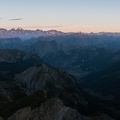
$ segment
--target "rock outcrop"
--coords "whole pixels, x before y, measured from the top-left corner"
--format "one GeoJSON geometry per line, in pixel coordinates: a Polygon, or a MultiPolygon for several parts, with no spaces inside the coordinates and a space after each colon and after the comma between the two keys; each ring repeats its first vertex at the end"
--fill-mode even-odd
{"type": "Polygon", "coordinates": [[[93,117],[92,119],[95,120],[115,120],[113,119],[107,115],[105,114],[101,114],[101,115],[93,117]]]}
{"type": "Polygon", "coordinates": [[[1,118],[0,116],[0,120],[3,120],[2,116],[1,118]]]}
{"type": "Polygon", "coordinates": [[[59,70],[53,69],[48,67],[44,64],[42,64],[40,65],[34,66],[28,69],[22,73],[16,76],[15,80],[16,84],[17,84],[22,88],[23,88],[26,94],[29,95],[30,95],[38,90],[42,90],[50,87],[50,85],[52,85],[58,89],[62,90],[69,89],[75,89],[76,79],[67,73],[63,72],[59,70]],[[27,87],[22,87],[25,86],[27,87]]]}
{"type": "Polygon", "coordinates": [[[78,113],[76,110],[69,107],[64,106],[61,100],[57,98],[53,98],[48,100],[46,102],[42,103],[40,107],[33,110],[32,111],[30,107],[28,107],[21,109],[15,113],[15,114],[8,118],[8,120],[115,120],[113,119],[108,116],[104,114],[96,117],[90,117],[92,118],[84,116],[78,113]]]}
{"type": "Polygon", "coordinates": [[[8,118],[8,120],[27,120],[27,118],[29,115],[30,113],[31,115],[31,108],[30,107],[26,107],[26,108],[21,109],[17,111],[14,115],[8,118]]]}
{"type": "Polygon", "coordinates": [[[34,93],[39,90],[45,90],[47,91],[47,95],[51,97],[57,97],[63,100],[64,104],[66,104],[74,107],[80,105],[87,107],[88,102],[87,101],[84,96],[84,94],[83,90],[77,87],[77,80],[73,77],[67,73],[59,70],[50,68],[43,64],[41,65],[34,66],[28,69],[22,73],[16,76],[15,83],[21,90],[22,92],[23,90],[26,95],[30,95],[34,93]]]}
{"type": "Polygon", "coordinates": [[[52,99],[51,99],[42,104],[41,107],[37,108],[33,110],[32,111],[30,107],[28,107],[21,109],[18,111],[12,116],[7,119],[10,120],[90,120],[90,119],[84,116],[79,114],[75,109],[70,108],[63,105],[62,101],[56,98],[52,99]]]}

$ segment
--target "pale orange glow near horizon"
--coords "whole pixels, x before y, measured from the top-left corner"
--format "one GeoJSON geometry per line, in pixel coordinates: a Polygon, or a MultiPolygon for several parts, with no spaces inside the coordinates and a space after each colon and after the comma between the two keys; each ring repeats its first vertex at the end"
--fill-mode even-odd
{"type": "Polygon", "coordinates": [[[10,27],[0,27],[2,28],[9,29],[16,28],[14,29],[20,28],[28,30],[34,30],[38,29],[46,31],[49,30],[56,30],[64,32],[83,32],[87,33],[94,32],[94,33],[101,32],[120,32],[120,28],[112,27],[105,28],[104,26],[100,27],[96,27],[88,25],[79,26],[75,25],[71,26],[37,26],[39,27],[35,26],[22,26],[14,27],[16,26],[10,27]]]}
{"type": "Polygon", "coordinates": [[[120,8],[120,0],[115,0],[117,1],[111,0],[72,0],[66,1],[68,0],[59,0],[61,1],[55,0],[33,0],[6,0],[2,0],[0,6],[0,28],[4,28],[8,29],[15,28],[32,29],[33,30],[37,29],[46,30],[50,30],[52,29],[61,31],[66,32],[104,32],[120,32],[120,18],[119,14],[120,8]]]}

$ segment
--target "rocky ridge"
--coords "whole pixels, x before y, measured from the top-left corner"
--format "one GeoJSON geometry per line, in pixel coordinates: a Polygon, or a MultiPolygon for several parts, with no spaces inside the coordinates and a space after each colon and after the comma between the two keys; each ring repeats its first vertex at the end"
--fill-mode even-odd
{"type": "Polygon", "coordinates": [[[86,117],[80,114],[74,109],[67,107],[64,105],[63,105],[62,101],[57,98],[53,98],[48,100],[44,103],[42,103],[40,107],[33,110],[32,111],[30,107],[28,107],[21,109],[18,111],[13,115],[6,120],[115,120],[113,119],[108,116],[104,114],[99,116],[97,116],[94,118],[86,117]]]}
{"type": "Polygon", "coordinates": [[[30,95],[34,93],[39,90],[46,90],[49,96],[51,97],[55,96],[59,98],[63,99],[63,100],[66,104],[70,104],[74,106],[81,105],[86,107],[87,106],[87,102],[84,96],[82,89],[78,88],[77,87],[77,80],[69,74],[58,69],[53,69],[48,67],[44,64],[42,64],[40,65],[34,66],[28,69],[22,73],[16,76],[14,84],[15,83],[26,95],[30,95]]]}
{"type": "MultiPolygon", "coordinates": [[[[0,82],[2,86],[0,89],[0,94],[4,96],[0,100],[0,113],[5,113],[3,114],[5,115],[1,114],[0,116],[5,116],[7,114],[18,111],[17,114],[21,112],[22,113],[20,116],[18,115],[15,117],[21,117],[25,115],[31,114],[37,116],[33,111],[35,110],[36,113],[36,110],[38,114],[39,111],[39,105],[42,110],[45,109],[49,110],[48,113],[48,117],[44,119],[48,119],[49,117],[50,116],[54,115],[53,116],[57,114],[57,119],[59,116],[61,120],[62,119],[64,118],[63,112],[66,112],[67,118],[72,119],[71,113],[74,117],[74,112],[76,117],[77,115],[78,117],[75,119],[79,118],[79,115],[74,111],[78,111],[80,115],[81,114],[89,114],[88,112],[94,113],[95,111],[99,111],[99,104],[103,104],[104,105],[104,101],[100,100],[89,95],[84,91],[80,88],[78,81],[72,76],[69,74],[58,69],[56,69],[49,67],[41,62],[39,57],[34,57],[23,52],[18,51],[14,50],[10,50],[12,51],[9,59],[9,54],[8,55],[8,57],[2,57],[1,65],[6,65],[6,63],[12,64],[12,65],[16,66],[18,65],[14,63],[21,63],[20,66],[28,64],[28,66],[21,70],[23,72],[16,75],[14,74],[16,76],[11,78],[13,79],[8,81],[10,81],[9,83],[2,80],[0,82]],[[53,100],[54,102],[50,103],[48,102],[45,106],[45,104],[41,102],[45,102],[42,96],[41,98],[38,94],[35,98],[34,94],[38,91],[42,91],[47,91],[46,92],[48,96],[48,101],[52,99],[49,98],[54,98],[61,99],[63,103],[63,104],[57,100],[57,103],[53,100]],[[64,103],[65,106],[69,106],[70,110],[66,111],[67,108],[68,110],[68,107],[59,111],[56,114],[57,109],[51,108],[52,104],[54,105],[53,103],[56,103],[58,107],[60,105],[61,107],[64,103]],[[31,106],[30,107],[30,108],[24,111],[24,109],[25,105],[31,106]],[[93,105],[95,104],[97,108],[94,110],[92,105],[93,105]],[[39,58],[36,60],[40,62],[34,61],[34,59],[32,58],[39,58]],[[51,113],[51,109],[53,109],[53,113],[51,113]],[[22,112],[23,110],[25,113],[24,115],[22,112]],[[15,58],[13,59],[11,61],[11,58],[15,58]],[[23,64],[24,62],[22,61],[27,61],[23,64]],[[34,62],[30,64],[33,60],[34,62]],[[34,64],[39,64],[40,65],[36,65],[34,64]],[[19,109],[23,108],[22,110],[19,109]],[[3,101],[6,100],[5,102],[3,101]],[[43,105],[44,107],[41,106],[43,105]]],[[[44,111],[41,112],[41,113],[43,117],[47,116],[44,112],[44,111]]],[[[102,107],[100,111],[104,111],[104,108],[102,107]]],[[[5,77],[2,70],[1,74],[5,77]]],[[[89,119],[88,117],[84,117],[85,119],[89,119]]],[[[3,52],[0,53],[4,56],[3,52]]],[[[14,71],[17,71],[16,67],[14,71]]],[[[106,118],[106,115],[103,117],[106,118]]],[[[9,51],[5,50],[9,53],[9,51]]],[[[1,67],[2,69],[5,67],[1,67]]],[[[107,106],[107,102],[105,105],[107,106]]],[[[30,115],[30,119],[32,119],[31,117],[30,115]]],[[[12,118],[11,114],[10,115],[12,118]]]]}

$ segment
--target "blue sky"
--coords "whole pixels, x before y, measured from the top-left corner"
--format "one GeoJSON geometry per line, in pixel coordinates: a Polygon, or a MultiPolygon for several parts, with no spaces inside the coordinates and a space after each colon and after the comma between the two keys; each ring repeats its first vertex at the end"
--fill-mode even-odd
{"type": "Polygon", "coordinates": [[[97,32],[103,31],[114,32],[120,32],[120,14],[119,16],[120,10],[120,0],[0,0],[0,19],[0,28],[9,28],[7,29],[13,28],[17,28],[19,27],[27,29],[44,29],[42,30],[55,29],[65,31],[70,31],[97,32]]]}

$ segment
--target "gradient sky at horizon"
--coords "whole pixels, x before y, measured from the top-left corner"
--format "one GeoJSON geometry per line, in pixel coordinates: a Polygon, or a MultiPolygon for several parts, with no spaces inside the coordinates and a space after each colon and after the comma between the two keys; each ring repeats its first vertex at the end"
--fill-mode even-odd
{"type": "Polygon", "coordinates": [[[108,32],[120,32],[120,14],[119,16],[120,8],[120,0],[0,0],[0,28],[5,28],[9,29],[14,28],[18,28],[18,27],[26,29],[44,29],[42,30],[54,29],[63,31],[68,32],[72,32],[70,31],[76,32],[80,31],[85,32],[99,32],[103,31],[108,32]]]}

